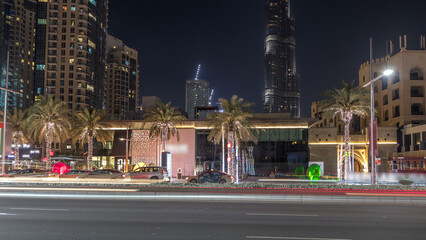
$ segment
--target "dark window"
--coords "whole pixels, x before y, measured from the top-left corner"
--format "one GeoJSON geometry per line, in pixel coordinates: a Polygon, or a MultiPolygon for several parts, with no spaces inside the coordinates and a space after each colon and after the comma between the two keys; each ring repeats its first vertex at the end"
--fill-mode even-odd
{"type": "Polygon", "coordinates": [[[418,151],[420,147],[420,133],[416,133],[414,134],[413,135],[413,139],[414,151],[418,151]]]}
{"type": "Polygon", "coordinates": [[[396,100],[399,99],[399,89],[396,89],[392,91],[392,100],[396,100]]]}
{"type": "Polygon", "coordinates": [[[423,80],[423,75],[422,71],[418,68],[414,68],[410,70],[410,80],[423,80]]]}
{"type": "Polygon", "coordinates": [[[410,151],[411,141],[411,136],[409,133],[408,135],[404,135],[404,142],[405,150],[406,152],[410,151]]]}
{"type": "Polygon", "coordinates": [[[411,114],[414,115],[423,115],[423,108],[421,104],[415,103],[416,104],[412,104],[411,107],[411,114]]]}
{"type": "Polygon", "coordinates": [[[399,117],[400,115],[400,110],[399,106],[395,106],[393,110],[394,110],[393,117],[399,117]]]}
{"type": "Polygon", "coordinates": [[[399,72],[397,71],[395,71],[392,77],[392,84],[394,84],[400,81],[399,72]]]}
{"type": "Polygon", "coordinates": [[[383,105],[387,105],[388,103],[388,95],[384,95],[386,96],[383,96],[383,105]]]}
{"type": "Polygon", "coordinates": [[[388,78],[387,77],[383,77],[382,80],[382,90],[383,90],[387,89],[388,85],[388,78]]]}
{"type": "Polygon", "coordinates": [[[421,86],[412,86],[411,89],[411,97],[423,97],[423,90],[421,86]]]}

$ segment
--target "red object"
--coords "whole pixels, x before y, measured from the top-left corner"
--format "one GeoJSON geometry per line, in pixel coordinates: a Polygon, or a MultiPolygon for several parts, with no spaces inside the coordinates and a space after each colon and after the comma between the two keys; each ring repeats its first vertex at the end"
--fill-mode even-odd
{"type": "Polygon", "coordinates": [[[54,154],[54,151],[52,149],[49,154],[51,156],[55,155],[54,154]]]}
{"type": "Polygon", "coordinates": [[[47,157],[44,157],[43,160],[43,162],[47,162],[47,157]]]}
{"type": "Polygon", "coordinates": [[[3,128],[3,123],[0,123],[0,128],[3,128]]]}
{"type": "Polygon", "coordinates": [[[376,165],[381,165],[381,159],[377,159],[376,157],[376,165]]]}
{"type": "MultiPolygon", "coordinates": [[[[373,127],[373,139],[374,153],[376,157],[378,155],[377,138],[377,122],[378,121],[374,120],[373,127]]],[[[371,124],[368,125],[370,125],[369,128],[369,139],[371,139],[371,124]]]]}
{"type": "Polygon", "coordinates": [[[60,174],[62,174],[66,173],[70,171],[70,166],[66,165],[65,163],[59,162],[57,163],[55,163],[52,167],[52,172],[60,174]]]}

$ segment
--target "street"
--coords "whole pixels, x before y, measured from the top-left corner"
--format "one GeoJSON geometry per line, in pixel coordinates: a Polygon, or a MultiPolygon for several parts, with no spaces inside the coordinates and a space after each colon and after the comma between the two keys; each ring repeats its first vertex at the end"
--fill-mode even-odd
{"type": "Polygon", "coordinates": [[[294,239],[300,240],[375,239],[424,239],[426,232],[426,211],[422,205],[371,204],[339,204],[247,203],[224,202],[164,201],[106,200],[4,198],[0,198],[0,240],[43,239],[58,239],[62,240],[75,239],[180,239],[188,240],[213,239],[294,239]]]}

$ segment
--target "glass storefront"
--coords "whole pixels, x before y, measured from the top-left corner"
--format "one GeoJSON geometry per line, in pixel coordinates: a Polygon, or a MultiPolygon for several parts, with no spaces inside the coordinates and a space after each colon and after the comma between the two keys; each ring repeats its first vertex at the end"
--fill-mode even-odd
{"type": "MultiPolygon", "coordinates": [[[[273,171],[278,173],[287,174],[294,173],[295,169],[301,165],[306,170],[308,163],[308,129],[300,129],[294,128],[290,129],[259,129],[253,133],[258,140],[258,144],[249,143],[241,145],[243,160],[250,159],[254,159],[254,169],[255,175],[262,176],[267,176],[273,171]]],[[[196,130],[196,163],[197,169],[202,169],[212,165],[215,166],[219,165],[222,160],[222,144],[216,145],[211,141],[208,141],[209,130],[196,130]]]]}

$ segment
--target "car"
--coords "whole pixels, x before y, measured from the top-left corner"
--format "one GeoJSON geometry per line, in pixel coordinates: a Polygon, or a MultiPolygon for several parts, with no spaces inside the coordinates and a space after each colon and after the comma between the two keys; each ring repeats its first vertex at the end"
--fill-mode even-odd
{"type": "Polygon", "coordinates": [[[11,177],[21,171],[23,169],[12,169],[5,172],[5,173],[0,176],[4,177],[11,177]]]}
{"type": "Polygon", "coordinates": [[[13,175],[10,176],[13,177],[18,178],[21,177],[57,177],[58,175],[57,173],[53,173],[49,171],[42,169],[31,168],[29,169],[23,169],[20,171],[13,175]]]}
{"type": "Polygon", "coordinates": [[[92,178],[99,179],[122,179],[126,177],[126,175],[119,171],[112,169],[99,169],[101,170],[96,170],[88,174],[82,175],[76,178],[83,179],[88,179],[92,178]]]}
{"type": "Polygon", "coordinates": [[[71,170],[66,173],[59,175],[59,178],[78,178],[78,177],[87,175],[91,173],[92,173],[92,171],[86,170],[73,169],[75,170],[71,170]]]}
{"type": "Polygon", "coordinates": [[[126,176],[128,176],[132,179],[166,179],[168,176],[167,168],[166,167],[158,166],[149,166],[147,167],[140,167],[135,169],[131,172],[126,173],[126,176]]]}
{"type": "Polygon", "coordinates": [[[227,183],[231,183],[235,182],[233,176],[231,176],[224,172],[212,170],[207,170],[195,176],[191,176],[186,178],[186,182],[193,183],[218,183],[222,184],[227,183]]]}

